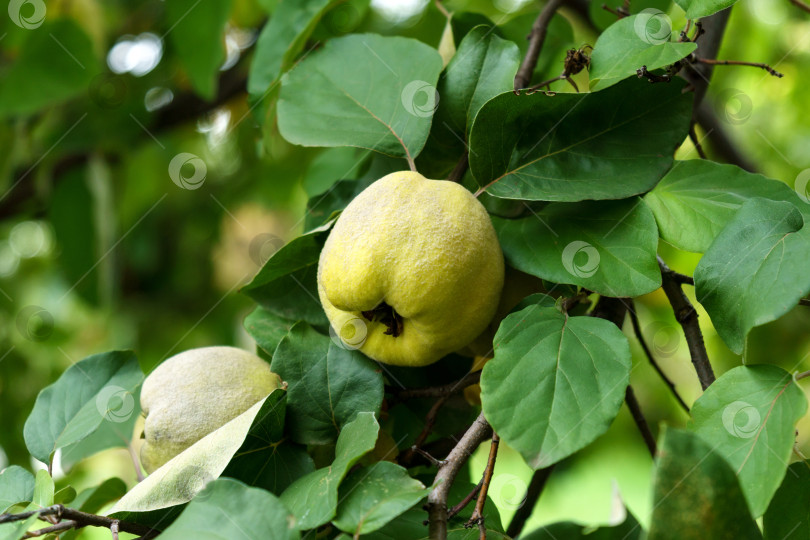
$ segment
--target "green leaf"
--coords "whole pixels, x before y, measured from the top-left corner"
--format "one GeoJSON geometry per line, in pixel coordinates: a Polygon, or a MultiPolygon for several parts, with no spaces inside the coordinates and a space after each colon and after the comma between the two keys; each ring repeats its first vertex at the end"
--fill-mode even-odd
{"type": "Polygon", "coordinates": [[[9,507],[19,503],[26,503],[31,501],[33,496],[35,481],[34,475],[25,469],[16,465],[12,465],[0,472],[0,514],[4,513],[9,507]]]}
{"type": "Polygon", "coordinates": [[[645,65],[649,71],[670,65],[687,56],[696,49],[697,45],[692,42],[670,42],[672,31],[669,18],[662,12],[644,12],[619,19],[610,26],[598,37],[591,56],[590,79],[592,89],[602,89],[617,83],[621,80],[636,74],[636,70],[645,65]]]}
{"type": "Polygon", "coordinates": [[[350,468],[365,454],[374,448],[378,433],[379,426],[372,412],[359,412],[355,419],[344,426],[340,433],[335,450],[335,459],[331,466],[319,469],[301,478],[287,488],[281,496],[282,501],[296,517],[298,529],[302,530],[315,528],[328,522],[334,517],[338,503],[338,486],[350,468]]]}
{"type": "Polygon", "coordinates": [[[211,482],[186,508],[178,518],[159,535],[162,540],[185,540],[192,538],[203,540],[230,540],[238,538],[259,538],[271,540],[287,540],[301,537],[294,529],[288,510],[277,497],[261,489],[249,487],[236,480],[223,478],[211,482]]]}
{"type": "Polygon", "coordinates": [[[85,512],[94,514],[99,512],[108,504],[124,496],[127,490],[126,484],[119,478],[109,478],[96,487],[87,489],[78,494],[70,506],[85,512]]]}
{"type": "Polygon", "coordinates": [[[198,94],[207,100],[212,100],[216,95],[219,70],[225,60],[224,39],[225,25],[228,19],[231,4],[231,0],[209,0],[200,5],[200,0],[173,0],[165,4],[167,31],[168,36],[193,87],[198,94]]]}
{"type": "Polygon", "coordinates": [[[289,331],[296,322],[289,320],[272,313],[259,305],[246,317],[243,324],[247,332],[256,342],[259,347],[271,356],[282,339],[289,331]]]}
{"type": "MultiPolygon", "coordinates": [[[[477,527],[469,528],[465,526],[448,527],[447,540],[476,540],[480,538],[479,530],[477,527]]],[[[489,540],[510,540],[512,538],[501,532],[487,528],[486,531],[486,538],[489,540]]],[[[427,537],[423,540],[429,540],[427,537]]]]}
{"type": "MultiPolygon", "coordinates": [[[[350,147],[338,147],[324,149],[314,158],[307,171],[303,184],[308,196],[317,201],[328,194],[336,183],[342,180],[352,180],[359,177],[362,170],[366,169],[372,155],[371,151],[350,147]]],[[[318,225],[323,223],[329,214],[322,214],[318,225]]]]}
{"type": "MultiPolygon", "coordinates": [[[[38,515],[33,515],[23,521],[1,524],[0,525],[0,540],[21,540],[29,529],[38,521],[38,515]]],[[[30,511],[38,509],[33,506],[33,505],[29,505],[24,511],[30,511]]]]}
{"type": "Polygon", "coordinates": [[[379,529],[426,497],[429,491],[421,482],[410,477],[407,470],[393,463],[382,461],[367,468],[360,468],[351,473],[339,488],[340,500],[336,516],[333,521],[338,528],[348,533],[365,534],[379,529]]]}
{"type": "Polygon", "coordinates": [[[688,538],[703,538],[737,540],[761,540],[761,534],[749,511],[734,473],[723,457],[713,451],[712,447],[699,436],[690,432],[663,426],[658,446],[659,450],[654,476],[653,505],[650,529],[647,536],[648,540],[682,540],[688,538]]]}
{"type": "Polygon", "coordinates": [[[775,494],[764,516],[763,527],[765,540],[810,540],[810,467],[806,461],[793,463],[789,468],[781,485],[775,494]]]}
{"type": "Polygon", "coordinates": [[[527,535],[521,535],[521,540],[552,540],[556,538],[568,540],[639,540],[642,536],[643,531],[637,520],[629,513],[621,525],[600,527],[585,526],[570,522],[561,522],[548,525],[533,531],[527,535]]]}
{"type": "Polygon", "coordinates": [[[326,325],[328,322],[318,299],[316,274],[318,261],[321,249],[331,227],[331,223],[297,237],[282,247],[270,257],[252,281],[240,290],[271,313],[288,320],[303,320],[316,325],[326,325]]]}
{"type": "Polygon", "coordinates": [[[713,242],[696,267],[694,274],[697,300],[705,307],[719,335],[732,351],[739,354],[743,351],[747,334],[752,328],[775,320],[792,309],[802,297],[810,292],[810,276],[807,272],[807,261],[810,254],[810,229],[797,233],[805,223],[798,209],[792,203],[755,198],[746,202],[713,242]]]}
{"type": "Polygon", "coordinates": [[[283,77],[277,113],[279,129],[283,137],[292,143],[307,146],[357,146],[374,150],[393,156],[414,159],[422,149],[427,139],[435,104],[435,86],[442,67],[441,59],[436,50],[416,40],[400,37],[385,37],[373,34],[355,34],[331,40],[321,49],[311,54],[283,77]]]}
{"type": "Polygon", "coordinates": [[[719,233],[734,216],[737,210],[749,199],[755,197],[792,202],[798,206],[803,204],[793,190],[784,183],[748,172],[736,166],[699,159],[685,161],[678,161],[655,188],[643,197],[655,216],[662,239],[683,250],[704,253],[719,233]]]}
{"type": "Polygon", "coordinates": [[[76,490],[71,486],[67,486],[54,493],[53,499],[55,504],[62,504],[66,505],[72,502],[76,498],[77,494],[76,490]]]}
{"type": "Polygon", "coordinates": [[[538,469],[555,463],[581,449],[606,431],[617,414],[623,401],[631,367],[629,344],[619,328],[606,320],[589,317],[570,317],[553,308],[545,308],[535,305],[510,315],[503,320],[494,339],[494,358],[485,365],[481,379],[481,397],[486,418],[505,442],[519,451],[531,468],[538,469]]]}
{"type": "MultiPolygon", "coordinates": [[[[25,32],[25,39],[15,60],[8,66],[0,69],[0,117],[14,115],[29,115],[44,107],[55,104],[78,95],[87,89],[98,68],[91,40],[73,19],[62,17],[47,20],[41,27],[25,32]]],[[[70,122],[79,122],[78,117],[70,122]]]]}
{"type": "Polygon", "coordinates": [[[27,447],[33,456],[44,463],[49,463],[52,455],[56,450],[78,442],[95,432],[104,421],[118,423],[129,419],[135,408],[134,393],[143,380],[143,374],[134,353],[130,351],[112,351],[87,357],[69,367],[57,381],[40,392],[24,427],[24,436],[27,447]]]}
{"type": "Polygon", "coordinates": [[[258,402],[246,411],[218,429],[210,433],[163,465],[134,487],[110,509],[109,514],[129,512],[149,512],[182,504],[189,501],[210,482],[221,475],[235,455],[244,448],[247,435],[257,429],[267,429],[278,434],[279,427],[259,428],[257,424],[277,422],[277,417],[272,413],[276,407],[282,406],[285,393],[283,389],[277,389],[266,398],[258,402]]]}
{"type": "Polygon", "coordinates": [[[691,411],[693,421],[689,426],[713,447],[714,452],[724,457],[737,475],[740,486],[754,517],[759,517],[765,512],[772,497],[779,486],[791,457],[795,436],[795,425],[807,410],[807,400],[791,375],[779,367],[767,365],[750,365],[733,368],[720,377],[697,399],[691,411]]]}
{"type": "Polygon", "coordinates": [[[380,529],[368,534],[362,536],[363,540],[405,540],[420,539],[426,537],[428,533],[428,527],[424,523],[428,518],[427,512],[419,506],[415,506],[410,509],[399,516],[380,529]]]}
{"type": "Polygon", "coordinates": [[[256,42],[254,56],[251,63],[247,86],[251,95],[260,98],[278,78],[282,72],[287,70],[304,47],[309,36],[325,12],[332,6],[336,4],[336,0],[285,0],[280,2],[269,21],[264,27],[256,42]]]}
{"type": "Polygon", "coordinates": [[[623,82],[601,91],[585,94],[564,93],[551,96],[541,93],[516,95],[512,91],[502,94],[485,103],[475,119],[470,138],[470,168],[481,189],[496,197],[511,199],[566,201],[620,199],[651,190],[672,164],[674,151],[686,137],[691,116],[691,96],[682,92],[683,82],[653,85],[635,79],[623,82]]]}
{"type": "Polygon", "coordinates": [[[686,12],[685,17],[688,19],[694,19],[706,17],[731,6],[735,4],[737,0],[675,0],[675,3],[679,6],[686,12]]]}
{"type": "Polygon", "coordinates": [[[288,384],[288,403],[287,418],[288,434],[293,441],[303,444],[328,444],[338,438],[338,432],[359,413],[364,411],[379,413],[383,395],[383,378],[378,366],[358,351],[345,349],[304,323],[297,323],[281,342],[275,352],[271,366],[288,384]]]}
{"type": "Polygon", "coordinates": [[[36,472],[34,492],[33,490],[32,504],[40,508],[44,508],[54,504],[54,498],[55,488],[53,479],[46,469],[41,469],[36,472]]]}
{"type": "Polygon", "coordinates": [[[517,45],[497,36],[490,26],[480,25],[474,28],[464,37],[439,82],[438,90],[440,98],[431,129],[428,143],[420,161],[444,162],[446,167],[453,167],[465,150],[465,144],[474,119],[481,107],[490,99],[501,93],[512,89],[520,61],[517,45]]]}
{"type": "Polygon", "coordinates": [[[661,286],[661,276],[656,257],[658,242],[658,231],[652,213],[639,198],[618,201],[586,201],[578,203],[550,203],[542,210],[522,219],[512,220],[492,217],[506,259],[511,266],[522,271],[556,283],[574,284],[611,297],[637,296],[651,292],[661,286]]]}

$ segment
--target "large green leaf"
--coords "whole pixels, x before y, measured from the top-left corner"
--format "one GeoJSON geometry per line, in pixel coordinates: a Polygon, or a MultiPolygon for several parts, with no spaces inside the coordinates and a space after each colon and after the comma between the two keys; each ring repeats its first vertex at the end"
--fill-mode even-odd
{"type": "Polygon", "coordinates": [[[40,508],[44,508],[50,506],[54,503],[55,485],[52,477],[47,470],[41,469],[36,472],[34,489],[32,497],[32,504],[40,508]]]}
{"type": "Polygon", "coordinates": [[[297,323],[281,342],[275,352],[271,366],[288,384],[289,397],[287,413],[288,417],[288,434],[292,440],[304,444],[327,444],[334,441],[342,427],[362,411],[379,413],[383,395],[383,382],[381,372],[377,365],[358,351],[343,348],[305,323],[297,323]]]}
{"type": "Polygon", "coordinates": [[[798,233],[805,223],[798,209],[792,203],[755,198],[746,202],[713,242],[697,266],[694,273],[697,300],[705,307],[718,333],[730,349],[738,354],[743,351],[746,337],[751,328],[773,321],[791,310],[801,298],[810,292],[810,275],[807,271],[807,261],[810,256],[810,229],[798,233]]]}
{"type": "Polygon", "coordinates": [[[761,540],[762,536],[749,511],[734,473],[724,458],[712,450],[712,446],[697,435],[684,430],[665,427],[659,440],[659,453],[654,475],[653,506],[650,529],[647,536],[648,540],[679,540],[695,538],[719,540],[761,540]]]}
{"type": "Polygon", "coordinates": [[[248,333],[262,350],[271,356],[280,342],[296,322],[284,318],[268,310],[261,306],[257,306],[245,319],[243,324],[248,333]]]}
{"type": "Polygon", "coordinates": [[[339,435],[335,449],[335,460],[331,465],[312,472],[295,482],[285,490],[281,497],[282,502],[289,508],[296,517],[296,526],[300,529],[311,529],[326,523],[334,517],[338,503],[338,487],[348,471],[362,456],[374,448],[378,433],[379,426],[372,412],[359,412],[355,419],[344,426],[339,435]]]}
{"type": "Polygon", "coordinates": [[[553,282],[579,285],[595,292],[613,297],[636,296],[648,293],[660,287],[661,276],[656,257],[658,233],[652,213],[639,198],[629,200],[570,203],[551,203],[541,210],[521,219],[511,220],[493,217],[493,222],[506,258],[511,266],[522,271],[553,282]]]}
{"type": "Polygon", "coordinates": [[[192,538],[202,540],[223,540],[246,539],[288,540],[301,537],[293,526],[289,512],[277,497],[261,489],[249,487],[234,479],[223,478],[211,482],[186,508],[178,518],[160,534],[160,538],[166,540],[186,540],[192,538]]]}
{"type": "MultiPolygon", "coordinates": [[[[91,40],[73,19],[62,17],[48,20],[37,29],[27,31],[19,53],[14,62],[6,67],[0,67],[0,116],[31,114],[41,108],[75,96],[86,90],[98,69],[91,40]]],[[[69,123],[80,121],[75,118],[69,123]]]]}
{"type": "Polygon", "coordinates": [[[49,463],[52,455],[56,450],[78,442],[95,432],[103,422],[121,423],[130,419],[135,409],[134,393],[144,377],[134,353],[130,351],[113,351],[90,356],[70,366],[56,382],[42,390],[37,397],[34,407],[24,426],[24,438],[31,455],[43,462],[49,463]]]}
{"type": "Polygon", "coordinates": [[[198,0],[174,0],[165,3],[167,31],[168,36],[184,69],[194,89],[205,99],[211,100],[216,96],[218,71],[225,59],[224,40],[225,25],[228,19],[231,4],[231,0],[207,0],[204,4],[198,0]]]}
{"type": "Polygon", "coordinates": [[[650,71],[672,64],[688,55],[698,47],[694,42],[670,42],[672,31],[669,18],[663,13],[644,12],[619,19],[610,26],[598,37],[591,56],[590,79],[592,89],[602,89],[617,83],[621,80],[636,74],[636,70],[645,65],[650,71]]]}
{"type": "Polygon", "coordinates": [[[653,188],[673,162],[674,151],[686,137],[691,116],[691,96],[682,92],[683,83],[677,81],[664,85],[653,85],[635,79],[623,82],[601,91],[585,94],[558,94],[551,96],[541,92],[517,95],[507,92],[492,99],[484,105],[475,119],[470,138],[470,168],[478,184],[491,195],[509,199],[572,201],[592,199],[619,199],[643,193],[653,188]]]}
{"type": "Polygon", "coordinates": [[[675,0],[675,3],[683,9],[686,13],[685,15],[687,19],[694,19],[706,17],[731,6],[738,0],[675,0]]]}
{"type": "Polygon", "coordinates": [[[807,410],[807,400],[791,375],[779,367],[767,365],[752,365],[733,368],[721,376],[697,399],[691,411],[693,421],[690,427],[712,445],[714,452],[724,457],[738,476],[739,483],[754,517],[762,516],[781,482],[791,457],[795,436],[795,425],[807,410]]]}
{"type": "Polygon", "coordinates": [[[250,440],[246,441],[248,434],[260,429],[274,433],[280,433],[281,426],[271,426],[280,419],[272,412],[278,407],[282,407],[285,394],[284,390],[278,388],[266,398],[258,402],[243,413],[216,430],[210,433],[154,471],[144,480],[139,483],[114,505],[109,513],[148,512],[182,504],[189,501],[211,481],[220,476],[237,453],[245,448],[254,449],[250,440]],[[264,427],[257,427],[264,423],[264,427]]]}
{"type": "Polygon", "coordinates": [[[351,473],[339,488],[340,500],[336,516],[333,521],[337,527],[346,532],[358,535],[368,533],[379,529],[426,497],[429,491],[421,482],[409,476],[407,470],[400,466],[386,461],[381,461],[367,468],[360,468],[351,473]]]}
{"type": "Polygon", "coordinates": [[[764,516],[763,527],[765,540],[810,540],[810,464],[804,461],[791,464],[781,485],[775,494],[764,516]]]}
{"type": "Polygon", "coordinates": [[[327,224],[294,239],[282,247],[271,256],[251,282],[239,291],[250,297],[271,313],[290,321],[304,320],[312,324],[321,325],[328,323],[319,300],[317,290],[317,268],[320,251],[327,237],[331,224],[327,224]]]}
{"type": "Polygon", "coordinates": [[[338,0],[285,0],[280,2],[269,21],[264,27],[256,42],[255,51],[251,64],[247,87],[250,94],[260,98],[284,71],[290,68],[295,58],[302,50],[308,37],[322,16],[338,0]]]}
{"type": "Polygon", "coordinates": [[[494,339],[494,358],[485,365],[481,379],[481,397],[486,418],[505,442],[520,452],[531,467],[537,469],[553,464],[582,448],[605,432],[617,414],[623,401],[631,367],[629,345],[621,330],[607,320],[589,317],[569,317],[552,308],[545,308],[535,305],[505,317],[494,339]]]}
{"type": "Polygon", "coordinates": [[[678,161],[653,190],[643,197],[655,216],[661,237],[679,249],[702,253],[706,251],[714,239],[732,218],[745,201],[755,196],[773,200],[787,201],[806,207],[793,190],[784,183],[745,171],[737,166],[699,159],[685,161],[678,161]]]}
{"type": "Polygon", "coordinates": [[[306,146],[359,146],[394,156],[414,159],[422,149],[428,136],[436,98],[435,86],[442,67],[441,59],[437,51],[416,40],[400,37],[385,37],[373,34],[355,34],[331,40],[321,49],[311,54],[283,77],[277,113],[280,132],[290,142],[306,146]]]}
{"type": "Polygon", "coordinates": [[[551,540],[555,539],[576,540],[639,540],[642,536],[643,531],[637,520],[629,513],[624,522],[619,525],[594,529],[593,527],[580,525],[572,522],[560,522],[545,526],[526,535],[521,535],[521,540],[551,540]]]}
{"type": "Polygon", "coordinates": [[[30,472],[17,465],[12,465],[0,472],[0,514],[4,513],[10,506],[20,503],[26,503],[31,501],[34,492],[35,478],[30,472]]]}

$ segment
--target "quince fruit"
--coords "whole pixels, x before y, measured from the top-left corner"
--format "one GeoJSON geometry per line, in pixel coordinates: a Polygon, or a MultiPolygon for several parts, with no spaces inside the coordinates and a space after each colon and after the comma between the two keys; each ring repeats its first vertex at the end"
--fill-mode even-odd
{"type": "Polygon", "coordinates": [[[140,451],[141,465],[149,474],[199,440],[245,411],[257,402],[282,385],[281,377],[271,371],[269,364],[254,354],[232,347],[216,346],[188,350],[169,358],[150,373],[143,383],[140,399],[145,419],[143,436],[145,441],[140,451]]]}
{"type": "Polygon", "coordinates": [[[389,174],[373,183],[356,197],[340,215],[321,252],[317,276],[319,296],[332,327],[344,346],[355,349],[380,362],[399,366],[421,366],[430,364],[470,343],[488,326],[498,306],[504,279],[504,259],[496,234],[486,210],[468,190],[455,182],[427,179],[418,173],[406,171],[389,174]]]}

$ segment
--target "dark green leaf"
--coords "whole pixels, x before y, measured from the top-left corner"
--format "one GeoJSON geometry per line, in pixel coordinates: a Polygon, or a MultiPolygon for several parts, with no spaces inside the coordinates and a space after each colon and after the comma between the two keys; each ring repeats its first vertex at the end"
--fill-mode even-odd
{"type": "Polygon", "coordinates": [[[197,0],[174,0],[165,3],[167,30],[168,36],[195,90],[205,99],[212,100],[216,94],[219,69],[225,59],[224,40],[224,32],[230,9],[231,0],[209,0],[202,4],[197,0]]]}
{"type": "Polygon", "coordinates": [[[244,326],[248,333],[256,341],[257,345],[269,355],[272,356],[278,344],[296,322],[288,320],[273,313],[258,305],[245,319],[244,326]]]}
{"type": "Polygon", "coordinates": [[[744,203],[735,216],[717,236],[697,266],[694,273],[697,300],[705,307],[718,333],[730,349],[738,354],[743,351],[747,334],[752,328],[774,320],[791,310],[801,298],[810,292],[810,275],[807,271],[807,261],[810,256],[810,228],[801,231],[804,221],[798,209],[792,203],[754,198],[744,203]]]}
{"type": "Polygon", "coordinates": [[[270,312],[285,319],[294,321],[303,320],[316,325],[327,325],[327,320],[318,298],[316,274],[319,255],[331,225],[326,225],[298,237],[289,242],[272,255],[249,284],[240,290],[270,312]]]}
{"type": "Polygon", "coordinates": [[[0,472],[0,514],[5,512],[10,506],[20,503],[26,503],[32,500],[35,482],[34,475],[25,469],[16,465],[12,465],[0,472]]]}
{"type": "Polygon", "coordinates": [[[687,161],[677,161],[655,188],[643,198],[655,216],[662,238],[682,250],[704,253],[714,239],[732,218],[745,201],[754,197],[791,202],[797,205],[803,205],[796,193],[784,183],[748,172],[736,166],[699,159],[687,161]]]}
{"type": "Polygon", "coordinates": [[[650,529],[647,536],[648,540],[681,540],[689,538],[703,538],[715,540],[761,540],[761,534],[749,511],[734,473],[723,457],[713,451],[711,446],[700,437],[688,431],[665,427],[658,444],[659,452],[654,476],[653,505],[650,529]]]}
{"type": "Polygon", "coordinates": [[[765,512],[784,475],[792,454],[796,424],[807,410],[807,400],[791,375],[779,367],[767,365],[750,365],[733,368],[717,379],[696,401],[691,411],[693,420],[690,427],[712,446],[715,453],[724,457],[737,475],[740,486],[754,517],[759,517],[765,512]]]}
{"type": "Polygon", "coordinates": [[[417,505],[396,518],[380,529],[371,533],[362,536],[363,540],[408,540],[425,538],[428,534],[428,527],[424,523],[428,518],[428,514],[424,509],[417,505]]]}
{"type": "Polygon", "coordinates": [[[335,459],[331,466],[316,470],[299,479],[286,489],[280,499],[291,509],[297,520],[296,525],[299,529],[312,529],[328,522],[335,514],[338,503],[338,487],[348,471],[362,456],[374,448],[378,433],[379,426],[372,412],[361,412],[356,415],[355,419],[344,426],[340,433],[335,450],[335,459]]]}
{"type": "Polygon", "coordinates": [[[658,231],[652,213],[639,198],[629,200],[570,203],[550,203],[542,210],[522,219],[512,220],[493,217],[493,222],[506,258],[510,265],[522,271],[553,282],[579,285],[592,291],[612,297],[637,296],[648,293],[660,287],[661,277],[656,258],[658,243],[658,231]]]}
{"type": "Polygon", "coordinates": [[[294,529],[289,511],[276,496],[261,489],[249,487],[236,480],[223,478],[211,482],[186,508],[178,518],[160,534],[160,538],[166,540],[186,540],[190,538],[202,540],[229,540],[245,538],[249,539],[288,540],[301,537],[294,529]]]}
{"type": "Polygon", "coordinates": [[[545,308],[535,305],[508,316],[502,321],[494,340],[494,358],[484,366],[481,381],[483,410],[489,422],[505,442],[520,452],[531,467],[537,469],[553,464],[581,449],[606,431],[617,414],[624,398],[631,366],[629,344],[619,328],[606,320],[589,317],[570,317],[553,308],[545,308]]]}
{"type": "Polygon", "coordinates": [[[650,71],[672,64],[688,55],[698,46],[691,42],[671,42],[672,29],[669,18],[662,12],[642,12],[616,21],[601,34],[597,40],[591,58],[590,77],[592,89],[601,89],[612,85],[629,76],[634,76],[639,68],[646,66],[650,71]]]}
{"type": "Polygon", "coordinates": [[[54,451],[80,441],[97,430],[103,422],[119,423],[129,420],[135,409],[134,393],[144,377],[134,353],[130,351],[113,351],[91,356],[69,367],[56,382],[41,391],[25,424],[24,431],[25,442],[31,454],[42,462],[49,463],[54,451]]]}
{"type": "Polygon", "coordinates": [[[428,136],[436,98],[435,87],[442,65],[437,51],[415,40],[399,37],[385,37],[373,34],[354,34],[331,40],[321,49],[311,54],[284,76],[278,106],[278,122],[281,135],[290,142],[306,146],[358,146],[398,157],[415,158],[422,149],[428,136]]]}
{"type": "Polygon", "coordinates": [[[109,478],[99,485],[95,487],[87,489],[78,494],[76,498],[70,506],[88,513],[97,513],[103,509],[106,505],[113,501],[122,497],[126,492],[127,488],[125,483],[119,478],[109,478]]]}
{"type": "Polygon", "coordinates": [[[810,540],[810,467],[805,461],[792,464],[789,468],[781,485],[775,494],[764,516],[763,525],[765,540],[810,540]]]}
{"type": "Polygon", "coordinates": [[[570,522],[555,523],[533,531],[527,535],[521,535],[521,540],[553,540],[557,539],[574,540],[639,540],[642,536],[643,530],[634,517],[629,513],[624,522],[620,525],[609,527],[589,527],[570,522]]]}
{"type": "Polygon", "coordinates": [[[333,521],[337,527],[348,533],[365,534],[379,529],[426,497],[429,491],[421,482],[410,477],[407,470],[393,463],[382,461],[367,468],[361,468],[352,472],[340,486],[340,500],[336,516],[333,521]]]}
{"type": "MultiPolygon", "coordinates": [[[[307,171],[304,181],[304,188],[311,199],[319,200],[322,196],[327,195],[333,186],[343,180],[352,180],[358,178],[362,170],[366,169],[373,152],[351,147],[337,147],[324,149],[318,156],[314,158],[307,171]]],[[[318,222],[318,226],[324,222],[327,214],[318,222]]]]}
{"type": "Polygon", "coordinates": [[[271,366],[288,384],[288,433],[291,439],[301,444],[327,444],[337,439],[339,430],[360,411],[379,412],[383,395],[382,375],[377,365],[358,351],[343,348],[305,323],[297,323],[281,342],[275,352],[271,366]]]}
{"type": "Polygon", "coordinates": [[[470,168],[479,185],[493,196],[510,199],[573,201],[592,199],[619,199],[643,193],[653,188],[672,163],[674,152],[686,136],[691,116],[691,96],[682,92],[683,84],[677,81],[664,85],[650,85],[646,81],[628,80],[601,91],[587,94],[558,94],[550,97],[541,92],[517,95],[509,91],[492,99],[480,110],[474,122],[470,138],[470,168]]]}
{"type": "Polygon", "coordinates": [[[706,17],[731,6],[738,0],[675,0],[675,3],[683,9],[686,13],[685,15],[687,19],[694,19],[706,17]]]}

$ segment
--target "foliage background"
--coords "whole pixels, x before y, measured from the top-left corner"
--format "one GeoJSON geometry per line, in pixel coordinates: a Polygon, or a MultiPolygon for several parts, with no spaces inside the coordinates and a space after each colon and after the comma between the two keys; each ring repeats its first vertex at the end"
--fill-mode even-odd
{"type": "MultiPolygon", "coordinates": [[[[210,105],[200,98],[184,46],[200,41],[192,26],[173,26],[165,3],[86,0],[47,1],[47,24],[70,24],[90,46],[86,56],[70,58],[56,40],[44,42],[19,76],[35,87],[53,87],[58,99],[31,105],[32,95],[10,89],[11,68],[32,34],[0,16],[0,225],[0,465],[31,465],[21,431],[38,391],[55,380],[71,363],[102,350],[132,348],[146,371],[177,351],[217,343],[253,348],[240,323],[254,304],[235,291],[259,269],[262,256],[303,231],[307,200],[320,192],[326,174],[346,171],[345,178],[358,176],[353,152],[293,147],[274,132],[265,132],[240,90],[210,105]],[[174,184],[166,171],[171,158],[182,151],[201,156],[208,170],[200,189],[184,190],[174,184]],[[141,53],[123,60],[110,55],[116,44],[140,39],[141,53]],[[78,80],[53,79],[54,70],[75,61],[84,66],[78,80]],[[166,94],[174,95],[170,104],[149,112],[166,94]],[[112,77],[111,69],[132,69],[112,77]]],[[[810,99],[802,81],[810,69],[810,18],[785,2],[743,0],[734,8],[719,57],[766,62],[786,74],[781,80],[747,67],[717,67],[708,96],[725,132],[759,171],[790,184],[810,163],[810,99]]],[[[647,516],[652,462],[628,414],[624,409],[609,431],[584,451],[558,465],[527,528],[565,519],[604,524],[611,516],[610,494],[617,489],[636,517],[647,516]]],[[[404,35],[438,46],[445,20],[433,5],[416,0],[392,3],[351,1],[322,22],[313,36],[327,37],[355,30],[404,35]]],[[[233,0],[229,7],[225,52],[194,49],[199,62],[231,65],[220,76],[220,89],[244,87],[256,34],[276,5],[273,0],[233,0]]],[[[683,338],[661,289],[638,302],[643,330],[689,404],[700,391],[683,338]]],[[[750,362],[767,361],[791,371],[810,369],[810,309],[799,307],[780,320],[752,330],[747,356],[750,362]]],[[[633,384],[651,424],[686,420],[631,338],[634,358],[633,384]]],[[[507,522],[531,473],[515,454],[503,447],[490,493],[507,522]]],[[[105,451],[73,470],[68,481],[78,489],[117,474],[132,483],[134,474],[125,449],[105,451]]],[[[444,2],[449,9],[478,11],[498,23],[534,19],[539,3],[516,0],[444,2]]],[[[595,31],[571,8],[561,10],[574,32],[547,62],[552,76],[560,71],[565,49],[595,42],[595,31]]],[[[700,314],[705,338],[717,376],[740,362],[715,334],[705,313],[700,314]]],[[[691,274],[699,257],[662,245],[659,251],[675,270],[691,274]]],[[[649,0],[632,3],[669,10],[675,29],[683,26],[682,12],[665,1],[649,0]]],[[[471,478],[479,479],[488,445],[483,445],[473,460],[471,478]]],[[[799,425],[799,449],[810,454],[807,417],[799,425]]],[[[379,159],[372,165],[380,170],[406,169],[404,162],[379,159]]],[[[594,23],[607,26],[613,16],[591,5],[594,23]]],[[[677,157],[695,158],[694,149],[687,142],[677,157]]],[[[207,6],[198,17],[217,17],[207,6]]],[[[558,91],[572,91],[562,83],[555,83],[558,91]]]]}

